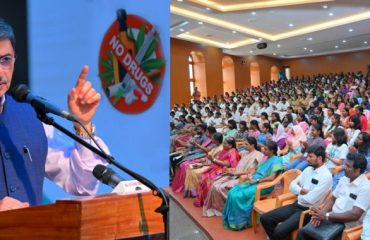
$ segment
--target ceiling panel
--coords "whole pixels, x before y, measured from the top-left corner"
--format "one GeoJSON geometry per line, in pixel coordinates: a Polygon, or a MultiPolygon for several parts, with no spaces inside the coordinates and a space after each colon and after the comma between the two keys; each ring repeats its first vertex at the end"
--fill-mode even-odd
{"type": "MultiPolygon", "coordinates": [[[[341,0],[325,3],[319,3],[239,11],[227,12],[222,12],[185,0],[181,2],[173,0],[171,5],[194,13],[184,17],[177,13],[171,13],[171,26],[182,21],[187,21],[189,22],[183,30],[195,35],[206,39],[210,39],[221,44],[238,41],[250,38],[257,39],[262,36],[264,41],[268,43],[269,47],[263,50],[258,50],[255,43],[245,42],[247,44],[233,45],[233,48],[225,47],[225,51],[230,54],[245,56],[252,54],[256,54],[271,55],[276,52],[276,57],[283,56],[306,56],[323,52],[327,52],[332,50],[338,52],[364,48],[363,42],[370,41],[369,37],[370,31],[370,1],[365,1],[355,0],[351,1],[341,0]],[[198,26],[199,20],[197,14],[201,14],[201,16],[205,16],[207,21],[203,22],[203,26],[198,26]],[[235,34],[230,33],[234,27],[231,28],[232,24],[243,28],[235,34]],[[228,24],[215,24],[213,21],[221,21],[228,24]],[[208,17],[212,17],[212,21],[208,21],[208,17]],[[346,38],[346,43],[340,42],[346,38]],[[319,25],[321,28],[314,28],[319,25]],[[311,54],[308,49],[312,49],[311,54]],[[294,32],[294,35],[288,35],[294,32]],[[338,44],[338,48],[334,47],[338,44]]],[[[218,0],[217,2],[224,4],[229,3],[243,3],[252,1],[238,0],[234,1],[218,0]]],[[[181,32],[177,29],[171,30],[171,36],[175,38],[181,36],[181,32]]],[[[200,42],[195,39],[194,42],[200,42]]]]}

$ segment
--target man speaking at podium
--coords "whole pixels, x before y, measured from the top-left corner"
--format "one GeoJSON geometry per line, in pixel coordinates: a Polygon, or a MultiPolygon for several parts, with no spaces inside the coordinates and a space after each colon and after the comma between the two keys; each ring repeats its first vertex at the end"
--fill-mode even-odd
{"type": "MultiPolygon", "coordinates": [[[[13,74],[15,59],[15,37],[11,26],[0,17],[0,200],[0,211],[9,210],[41,204],[44,177],[47,177],[69,193],[79,195],[90,195],[97,192],[98,182],[91,173],[96,164],[106,164],[104,160],[77,143],[71,144],[66,141],[65,137],[51,126],[45,125],[39,121],[33,108],[28,104],[18,103],[10,96],[5,94],[9,89],[13,74]]],[[[84,65],[75,86],[68,95],[68,103],[69,111],[77,117],[94,136],[95,130],[91,120],[96,111],[101,96],[92,88],[91,83],[86,80],[88,67],[84,65]]],[[[76,134],[84,138],[88,137],[80,126],[74,125],[76,134]]],[[[98,143],[106,150],[106,146],[101,139],[95,137],[98,143]]]]}

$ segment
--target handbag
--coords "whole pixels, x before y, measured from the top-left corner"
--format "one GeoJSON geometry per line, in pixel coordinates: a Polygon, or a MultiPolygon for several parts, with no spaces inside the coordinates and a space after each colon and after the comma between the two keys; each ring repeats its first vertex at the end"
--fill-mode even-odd
{"type": "Polygon", "coordinates": [[[304,226],[301,231],[306,235],[314,239],[319,240],[334,240],[337,236],[341,234],[345,227],[346,226],[342,223],[333,222],[327,221],[322,221],[319,227],[316,227],[309,223],[304,226]]]}

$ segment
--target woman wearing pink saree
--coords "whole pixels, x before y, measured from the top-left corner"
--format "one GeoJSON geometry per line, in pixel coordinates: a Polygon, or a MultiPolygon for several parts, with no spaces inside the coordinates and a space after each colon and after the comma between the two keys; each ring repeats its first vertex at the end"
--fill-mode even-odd
{"type": "Polygon", "coordinates": [[[242,175],[249,175],[253,174],[256,167],[262,160],[264,156],[262,153],[256,150],[257,146],[257,140],[253,137],[246,137],[246,145],[245,147],[247,151],[243,154],[241,159],[235,168],[231,168],[225,169],[222,177],[214,182],[211,187],[204,204],[203,209],[203,216],[211,217],[212,216],[222,216],[222,211],[224,207],[226,200],[228,190],[230,189],[239,183],[239,177],[242,175]]]}
{"type": "MultiPolygon", "coordinates": [[[[198,156],[198,158],[186,161],[182,162],[184,163],[179,164],[175,172],[175,175],[172,182],[171,187],[174,192],[183,192],[185,188],[184,187],[186,176],[186,172],[190,167],[192,164],[204,162],[206,161],[206,158],[199,158],[198,156]]],[[[218,147],[222,144],[223,138],[222,134],[220,133],[214,133],[212,137],[212,143],[210,144],[206,147],[202,147],[202,150],[207,153],[211,155],[219,152],[218,147]]]]}
{"type": "Polygon", "coordinates": [[[200,181],[197,187],[197,196],[194,203],[195,207],[199,207],[203,206],[205,199],[210,188],[215,179],[222,175],[223,168],[228,167],[235,168],[240,158],[236,148],[236,143],[234,138],[226,138],[223,143],[223,151],[220,152],[216,158],[208,156],[209,160],[211,160],[212,164],[206,171],[202,173],[200,177],[200,181]]]}

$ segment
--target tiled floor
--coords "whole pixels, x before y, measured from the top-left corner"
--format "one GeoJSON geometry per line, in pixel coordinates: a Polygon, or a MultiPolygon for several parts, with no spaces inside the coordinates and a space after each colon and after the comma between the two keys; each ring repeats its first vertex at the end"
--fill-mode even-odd
{"type": "MultiPolygon", "coordinates": [[[[237,231],[224,230],[221,217],[212,217],[210,218],[202,216],[202,212],[201,208],[197,208],[193,206],[194,199],[190,198],[183,198],[183,195],[180,193],[171,193],[171,199],[177,203],[178,203],[194,222],[210,239],[219,240],[266,240],[266,236],[263,229],[259,226],[256,234],[254,233],[252,228],[244,229],[246,230],[235,232],[237,231]]],[[[180,227],[176,229],[181,229],[180,227]]]]}

